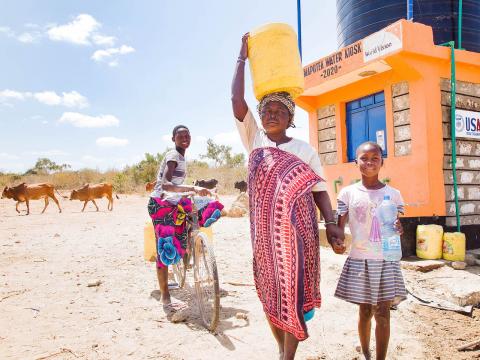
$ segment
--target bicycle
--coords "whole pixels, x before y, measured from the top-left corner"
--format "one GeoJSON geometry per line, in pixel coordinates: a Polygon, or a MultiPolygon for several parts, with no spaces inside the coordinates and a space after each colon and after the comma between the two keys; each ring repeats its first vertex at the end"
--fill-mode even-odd
{"type": "Polygon", "coordinates": [[[205,327],[210,331],[214,331],[218,324],[219,319],[220,301],[220,293],[217,266],[213,248],[209,241],[207,235],[200,231],[200,227],[198,224],[198,214],[193,197],[196,193],[186,193],[185,196],[191,199],[193,208],[192,213],[187,216],[188,235],[187,242],[187,251],[182,260],[172,266],[173,274],[179,288],[183,288],[186,280],[186,273],[188,269],[193,268],[195,289],[197,302],[202,321],[205,327]]]}

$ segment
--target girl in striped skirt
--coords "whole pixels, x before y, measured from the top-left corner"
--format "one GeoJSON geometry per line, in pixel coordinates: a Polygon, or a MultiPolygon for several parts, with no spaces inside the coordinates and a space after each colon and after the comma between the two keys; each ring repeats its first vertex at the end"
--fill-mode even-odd
{"type": "MultiPolygon", "coordinates": [[[[346,261],[334,296],[359,305],[359,317],[358,328],[362,351],[366,359],[372,358],[369,349],[371,327],[371,319],[375,316],[376,359],[385,359],[387,351],[390,333],[390,307],[407,298],[399,261],[387,261],[383,259],[380,226],[376,211],[386,194],[397,204],[398,212],[403,214],[403,201],[399,191],[379,181],[378,174],[383,163],[382,154],[382,149],[377,143],[367,142],[360,145],[357,149],[355,161],[359,168],[362,177],[362,181],[342,189],[338,196],[338,204],[337,209],[339,226],[343,229],[348,221],[352,236],[352,249],[346,261]]],[[[399,219],[394,225],[399,233],[403,232],[399,219]]]]}

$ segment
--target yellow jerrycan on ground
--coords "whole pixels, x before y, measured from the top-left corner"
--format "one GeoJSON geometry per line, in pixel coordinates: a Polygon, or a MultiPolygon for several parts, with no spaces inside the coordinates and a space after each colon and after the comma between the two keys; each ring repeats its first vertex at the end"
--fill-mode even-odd
{"type": "Polygon", "coordinates": [[[154,229],[153,224],[151,220],[149,220],[145,222],[144,229],[144,260],[152,262],[156,261],[156,242],[154,229]]]}
{"type": "MultiPolygon", "coordinates": [[[[144,258],[146,261],[155,262],[157,253],[156,248],[157,244],[156,243],[156,239],[153,224],[151,220],[146,220],[144,227],[144,258]]],[[[198,230],[206,235],[210,242],[213,241],[213,233],[211,227],[205,228],[203,227],[198,230]]]]}
{"type": "Polygon", "coordinates": [[[202,233],[206,235],[210,243],[213,241],[213,235],[212,226],[210,226],[206,228],[204,227],[202,227],[198,230],[202,233]]]}
{"type": "Polygon", "coordinates": [[[416,254],[418,258],[433,260],[442,258],[443,229],[441,225],[430,224],[432,225],[418,225],[416,232],[416,254]]]}
{"type": "Polygon", "coordinates": [[[251,31],[248,41],[248,57],[255,97],[259,100],[268,93],[286,91],[294,98],[300,95],[304,89],[304,78],[302,65],[298,48],[296,33],[289,25],[281,23],[271,23],[260,27],[251,31]]]}
{"type": "Polygon", "coordinates": [[[458,232],[449,233],[445,232],[443,238],[443,259],[451,261],[465,261],[466,245],[466,238],[464,233],[458,232]]]}

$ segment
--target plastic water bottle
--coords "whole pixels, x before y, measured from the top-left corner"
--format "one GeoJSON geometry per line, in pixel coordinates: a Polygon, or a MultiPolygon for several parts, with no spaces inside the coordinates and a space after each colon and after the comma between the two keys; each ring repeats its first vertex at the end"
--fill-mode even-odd
{"type": "Polygon", "coordinates": [[[394,224],[397,219],[398,211],[396,204],[390,200],[390,195],[385,195],[383,200],[378,209],[380,224],[380,230],[382,241],[382,247],[384,260],[389,261],[399,261],[402,256],[401,243],[400,236],[395,229],[394,224]]]}

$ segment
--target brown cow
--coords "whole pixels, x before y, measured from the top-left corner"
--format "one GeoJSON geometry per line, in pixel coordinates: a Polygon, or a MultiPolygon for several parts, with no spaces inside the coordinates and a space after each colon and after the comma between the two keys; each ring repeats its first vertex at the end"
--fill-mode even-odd
{"type": "Polygon", "coordinates": [[[152,182],[147,182],[145,186],[146,191],[148,192],[152,192],[156,184],[156,181],[150,181],[152,182]]]}
{"type": "Polygon", "coordinates": [[[84,205],[81,212],[83,212],[88,202],[88,201],[92,201],[98,211],[100,211],[94,199],[100,199],[107,196],[108,202],[108,210],[112,211],[113,209],[112,184],[108,183],[104,183],[94,184],[91,185],[87,183],[82,188],[72,191],[70,196],[70,200],[77,200],[84,201],[84,205]]]}
{"type": "Polygon", "coordinates": [[[5,187],[2,193],[1,199],[6,198],[13,199],[17,201],[16,206],[16,210],[19,214],[18,204],[22,202],[26,202],[27,210],[27,215],[29,215],[29,200],[38,200],[43,198],[45,202],[45,205],[42,211],[42,215],[44,213],[49,203],[48,197],[52,198],[58,207],[60,214],[61,212],[61,208],[57,199],[54,194],[54,190],[61,196],[62,196],[54,187],[54,185],[47,183],[43,183],[33,184],[27,185],[26,183],[22,183],[18,185],[13,187],[5,187]]]}

